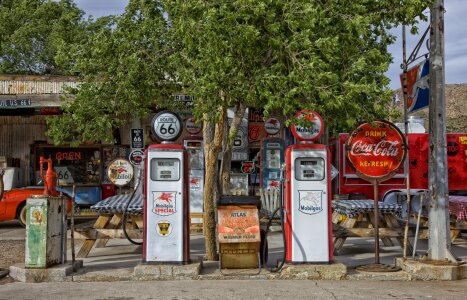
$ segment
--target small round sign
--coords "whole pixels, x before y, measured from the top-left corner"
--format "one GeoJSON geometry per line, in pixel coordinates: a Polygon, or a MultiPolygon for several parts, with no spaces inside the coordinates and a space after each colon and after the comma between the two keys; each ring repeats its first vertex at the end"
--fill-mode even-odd
{"type": "Polygon", "coordinates": [[[324,124],[322,119],[320,115],[314,111],[308,110],[301,110],[295,114],[295,118],[299,119],[303,118],[312,123],[311,127],[305,127],[298,125],[291,125],[290,129],[295,138],[300,141],[307,141],[312,142],[320,138],[324,131],[324,124]]]}
{"type": "Polygon", "coordinates": [[[374,121],[369,123],[364,123],[358,126],[349,137],[346,144],[347,157],[351,165],[356,171],[358,176],[369,181],[376,181],[380,182],[388,179],[395,175],[396,172],[404,161],[407,151],[404,137],[398,128],[392,123],[385,121],[374,121]]]}
{"type": "Polygon", "coordinates": [[[142,150],[136,149],[130,152],[129,159],[130,163],[134,166],[140,166],[143,162],[144,157],[144,153],[142,150]]]}
{"type": "Polygon", "coordinates": [[[107,169],[107,174],[109,179],[114,185],[119,186],[124,186],[130,183],[133,178],[134,173],[133,171],[133,167],[129,161],[122,158],[118,158],[111,161],[107,169]]]}
{"type": "Polygon", "coordinates": [[[180,135],[182,131],[182,127],[181,126],[182,122],[179,116],[173,112],[167,111],[162,111],[157,113],[152,120],[152,127],[151,125],[152,132],[157,139],[161,141],[173,141],[177,139],[180,135]]]}
{"type": "Polygon", "coordinates": [[[275,118],[270,118],[266,120],[264,124],[266,133],[269,135],[274,135],[280,132],[281,124],[279,120],[275,118]]]}
{"type": "Polygon", "coordinates": [[[203,127],[199,124],[196,124],[195,122],[195,118],[193,117],[186,120],[185,127],[188,133],[193,134],[198,134],[201,132],[202,128],[203,127]]]}

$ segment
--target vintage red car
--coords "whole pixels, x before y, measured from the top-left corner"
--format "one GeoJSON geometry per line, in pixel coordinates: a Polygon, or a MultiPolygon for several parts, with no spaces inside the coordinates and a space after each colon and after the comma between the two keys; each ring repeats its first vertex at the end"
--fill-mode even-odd
{"type": "MultiPolygon", "coordinates": [[[[0,221],[8,221],[17,219],[22,226],[24,227],[26,223],[26,201],[31,195],[40,194],[44,194],[44,188],[40,186],[35,187],[28,187],[10,190],[11,191],[4,191],[3,196],[0,202],[0,221]]],[[[67,210],[69,213],[71,209],[71,201],[69,196],[65,195],[68,201],[67,210]]]]}

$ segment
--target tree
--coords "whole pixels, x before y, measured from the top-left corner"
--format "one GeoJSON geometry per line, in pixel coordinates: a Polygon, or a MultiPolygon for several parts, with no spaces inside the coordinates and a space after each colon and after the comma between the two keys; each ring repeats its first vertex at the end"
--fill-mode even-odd
{"type": "MultiPolygon", "coordinates": [[[[174,31],[182,43],[179,59],[180,79],[190,93],[196,96],[195,111],[212,133],[205,137],[205,149],[213,153],[206,153],[206,185],[214,183],[217,152],[220,151],[219,138],[222,134],[226,108],[241,104],[263,108],[266,115],[272,110],[280,109],[287,118],[300,109],[312,109],[323,115],[326,124],[335,132],[351,128],[361,121],[384,117],[392,94],[387,86],[389,81],[384,75],[392,59],[386,47],[395,40],[387,30],[399,23],[414,24],[416,15],[423,18],[422,11],[429,5],[429,1],[417,0],[400,1],[396,6],[392,0],[348,0],[344,1],[304,0],[291,1],[275,0],[184,1],[182,5],[176,1],[162,1],[174,31]],[[214,123],[218,127],[213,135],[214,123]]],[[[216,189],[206,187],[204,196],[207,219],[204,226],[208,259],[216,259],[214,212],[216,195],[211,193],[216,189]]]]}
{"type": "Polygon", "coordinates": [[[181,89],[172,77],[170,57],[173,50],[169,35],[169,28],[158,1],[131,0],[122,15],[99,18],[87,26],[87,38],[70,46],[68,51],[60,59],[74,62],[73,71],[79,73],[84,83],[69,92],[73,95],[62,105],[65,114],[48,118],[48,135],[52,137],[55,143],[70,141],[77,144],[87,141],[112,141],[112,131],[133,119],[143,117],[158,108],[171,106],[170,94],[181,89]]]}
{"type": "Polygon", "coordinates": [[[23,74],[69,74],[69,62],[56,60],[65,45],[77,42],[81,39],[85,22],[82,18],[84,14],[71,0],[52,1],[48,0],[1,0],[0,5],[0,73],[23,74]]]}

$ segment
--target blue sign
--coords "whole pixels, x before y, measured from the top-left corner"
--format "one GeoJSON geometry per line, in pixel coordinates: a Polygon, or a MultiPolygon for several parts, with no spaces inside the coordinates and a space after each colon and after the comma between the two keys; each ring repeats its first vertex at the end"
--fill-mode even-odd
{"type": "MultiPolygon", "coordinates": [[[[425,108],[429,105],[429,60],[427,59],[407,71],[407,108],[409,113],[425,108]]],[[[399,76],[403,87],[403,74],[399,76]]]]}

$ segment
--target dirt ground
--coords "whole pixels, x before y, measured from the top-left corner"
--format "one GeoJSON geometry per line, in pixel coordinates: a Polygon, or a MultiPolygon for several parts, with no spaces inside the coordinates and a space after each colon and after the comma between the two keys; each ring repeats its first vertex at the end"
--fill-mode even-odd
{"type": "Polygon", "coordinates": [[[8,270],[11,265],[24,262],[25,253],[24,255],[25,248],[25,244],[24,240],[2,240],[0,243],[0,285],[10,283],[15,281],[8,276],[9,275],[4,276],[8,270]]]}

